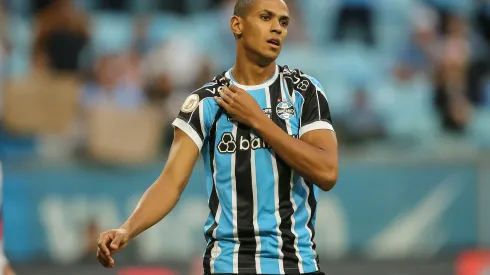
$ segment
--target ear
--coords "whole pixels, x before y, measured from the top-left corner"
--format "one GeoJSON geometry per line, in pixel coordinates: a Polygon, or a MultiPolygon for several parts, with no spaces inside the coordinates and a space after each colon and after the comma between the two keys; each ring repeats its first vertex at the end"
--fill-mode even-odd
{"type": "Polygon", "coordinates": [[[243,25],[242,18],[235,15],[231,17],[230,23],[230,27],[233,33],[237,38],[241,37],[243,30],[243,25]]]}

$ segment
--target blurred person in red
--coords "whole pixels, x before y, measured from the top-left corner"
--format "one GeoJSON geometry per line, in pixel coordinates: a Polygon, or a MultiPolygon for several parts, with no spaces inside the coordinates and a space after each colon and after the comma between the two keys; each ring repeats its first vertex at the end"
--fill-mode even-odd
{"type": "Polygon", "coordinates": [[[314,241],[317,198],[319,191],[330,191],[336,183],[338,172],[338,157],[337,140],[332,123],[329,104],[322,85],[314,78],[300,71],[276,63],[287,35],[290,18],[289,8],[284,0],[237,0],[229,28],[236,39],[236,57],[234,66],[188,96],[174,122],[174,140],[165,166],[161,174],[145,193],[133,213],[121,227],[103,232],[98,241],[97,258],[104,267],[115,267],[114,254],[126,247],[131,240],[163,219],[176,205],[187,184],[200,153],[204,160],[206,175],[202,180],[207,186],[210,211],[204,228],[207,244],[203,259],[204,274],[309,274],[322,275],[314,241]]]}
{"type": "Polygon", "coordinates": [[[3,271],[1,274],[6,275],[15,275],[15,273],[11,267],[4,253],[3,238],[3,206],[2,202],[3,194],[2,189],[3,191],[3,183],[2,166],[0,161],[0,270],[3,271]]]}

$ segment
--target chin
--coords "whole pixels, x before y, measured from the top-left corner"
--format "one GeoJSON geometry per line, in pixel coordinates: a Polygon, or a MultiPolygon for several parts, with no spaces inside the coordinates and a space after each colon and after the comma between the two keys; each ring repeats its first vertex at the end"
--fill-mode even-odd
{"type": "Polygon", "coordinates": [[[267,52],[263,52],[261,55],[261,59],[265,61],[263,62],[270,63],[274,61],[279,57],[280,53],[280,51],[275,52],[269,51],[267,52]]]}

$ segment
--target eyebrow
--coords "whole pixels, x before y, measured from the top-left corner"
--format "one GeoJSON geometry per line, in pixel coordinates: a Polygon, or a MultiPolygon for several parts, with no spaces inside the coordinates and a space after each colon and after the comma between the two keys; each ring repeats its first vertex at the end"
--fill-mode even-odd
{"type": "MultiPolygon", "coordinates": [[[[280,18],[278,19],[283,20],[288,20],[289,22],[290,18],[290,17],[286,15],[282,15],[278,17],[280,18]]],[[[266,9],[263,9],[262,12],[265,12],[271,15],[272,15],[276,16],[277,14],[276,13],[266,9]]]]}

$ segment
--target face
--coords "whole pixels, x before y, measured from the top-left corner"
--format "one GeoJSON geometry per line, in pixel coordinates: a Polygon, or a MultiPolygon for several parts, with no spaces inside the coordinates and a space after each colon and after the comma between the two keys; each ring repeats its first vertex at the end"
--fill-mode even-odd
{"type": "Polygon", "coordinates": [[[232,19],[232,28],[235,34],[241,35],[239,43],[243,43],[243,46],[248,50],[267,60],[275,60],[279,55],[288,32],[289,18],[289,11],[287,6],[283,0],[256,0],[249,9],[245,18],[236,18],[232,19]],[[236,24],[234,24],[234,19],[236,24]]]}

